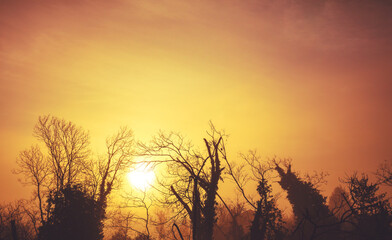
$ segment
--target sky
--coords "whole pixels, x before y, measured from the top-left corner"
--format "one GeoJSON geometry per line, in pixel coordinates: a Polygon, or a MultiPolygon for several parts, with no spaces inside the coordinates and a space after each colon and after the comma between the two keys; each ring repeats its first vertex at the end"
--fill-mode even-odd
{"type": "Polygon", "coordinates": [[[339,183],[339,179],[354,171],[373,173],[381,162],[392,158],[392,2],[380,0],[216,0],[182,1],[178,0],[146,1],[117,0],[25,1],[0,0],[0,203],[30,196],[12,172],[18,153],[36,142],[31,133],[39,115],[49,114],[69,120],[89,131],[94,151],[101,151],[105,138],[126,124],[133,130],[136,138],[146,140],[159,130],[181,132],[197,145],[201,144],[210,120],[220,129],[224,129],[230,136],[227,144],[230,160],[238,162],[240,152],[256,149],[263,158],[292,158],[294,170],[309,171],[324,171],[329,173],[326,195],[339,183]]]}

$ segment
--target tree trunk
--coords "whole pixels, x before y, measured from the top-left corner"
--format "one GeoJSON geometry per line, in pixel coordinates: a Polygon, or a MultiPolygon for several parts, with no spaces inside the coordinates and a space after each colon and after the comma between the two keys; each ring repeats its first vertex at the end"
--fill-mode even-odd
{"type": "Polygon", "coordinates": [[[11,227],[13,240],[18,240],[17,235],[16,227],[15,222],[15,220],[11,220],[11,227]]]}

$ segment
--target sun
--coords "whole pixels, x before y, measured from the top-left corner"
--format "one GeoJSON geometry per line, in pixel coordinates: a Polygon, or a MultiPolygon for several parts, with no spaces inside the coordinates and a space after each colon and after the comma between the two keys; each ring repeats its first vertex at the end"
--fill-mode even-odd
{"type": "Polygon", "coordinates": [[[131,170],[127,175],[127,177],[131,185],[136,188],[140,190],[145,191],[151,187],[155,180],[155,174],[152,168],[150,167],[146,164],[141,164],[135,168],[131,169],[131,170]]]}

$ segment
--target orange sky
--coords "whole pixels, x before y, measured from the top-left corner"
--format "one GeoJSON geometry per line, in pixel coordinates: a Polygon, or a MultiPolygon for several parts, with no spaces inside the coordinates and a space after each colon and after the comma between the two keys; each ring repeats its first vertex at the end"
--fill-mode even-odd
{"type": "Polygon", "coordinates": [[[392,4],[388,1],[359,0],[355,1],[323,0],[243,0],[183,1],[179,0],[147,1],[118,0],[114,1],[22,1],[0,0],[0,202],[9,201],[29,196],[12,172],[18,152],[33,144],[32,129],[39,115],[50,114],[70,120],[90,131],[93,146],[98,152],[105,138],[124,124],[132,128],[137,138],[147,139],[159,129],[180,131],[196,143],[200,143],[210,120],[230,134],[228,146],[233,161],[240,150],[257,149],[262,156],[292,157],[295,169],[304,171],[323,170],[330,173],[327,193],[338,183],[338,178],[354,170],[374,171],[379,163],[392,157],[392,20],[391,16],[392,4]]]}

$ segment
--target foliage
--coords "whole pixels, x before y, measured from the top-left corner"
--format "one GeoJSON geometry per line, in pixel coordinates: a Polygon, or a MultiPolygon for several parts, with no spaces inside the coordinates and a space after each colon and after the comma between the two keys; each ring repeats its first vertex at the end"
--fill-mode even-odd
{"type": "Polygon", "coordinates": [[[135,240],[155,240],[148,235],[144,234],[140,234],[133,239],[135,240]]]}
{"type": "Polygon", "coordinates": [[[100,217],[103,224],[108,198],[112,190],[119,187],[121,175],[128,170],[132,163],[133,151],[133,135],[131,131],[126,128],[122,128],[114,135],[106,139],[106,154],[95,159],[91,153],[89,136],[88,132],[69,121],[48,115],[44,116],[40,116],[37,123],[34,128],[34,135],[41,143],[41,145],[35,145],[28,149],[20,152],[17,161],[18,168],[13,173],[24,175],[23,183],[34,186],[34,191],[33,196],[36,201],[39,214],[31,214],[31,219],[34,224],[40,221],[40,225],[47,224],[51,220],[47,218],[51,213],[45,210],[52,208],[45,203],[51,203],[54,197],[53,194],[59,194],[70,186],[74,186],[82,183],[85,190],[92,199],[96,200],[101,208],[100,217]],[[42,145],[44,150],[41,149],[42,145]]]}
{"type": "MultiPolygon", "coordinates": [[[[271,174],[273,170],[273,160],[263,161],[256,151],[249,151],[249,154],[241,154],[242,158],[247,164],[241,165],[235,165],[227,161],[229,175],[233,180],[243,198],[250,207],[254,209],[254,214],[252,224],[250,228],[249,238],[252,240],[267,239],[281,239],[285,233],[284,223],[282,217],[282,212],[277,206],[275,197],[272,192],[272,186],[270,183],[274,177],[271,174]],[[259,199],[256,201],[245,192],[245,186],[251,180],[256,181],[259,199]],[[251,175],[247,175],[250,171],[251,175]]],[[[232,222],[235,222],[234,217],[232,222]]]]}
{"type": "Polygon", "coordinates": [[[356,173],[346,179],[346,184],[348,185],[349,193],[349,198],[347,198],[347,204],[349,204],[350,209],[349,214],[351,218],[349,222],[351,224],[352,230],[348,235],[354,238],[364,240],[377,239],[384,240],[391,239],[392,235],[392,210],[385,193],[378,193],[379,189],[379,185],[376,183],[370,183],[367,175],[358,176],[356,173]]]}
{"type": "Polygon", "coordinates": [[[276,200],[272,194],[272,187],[269,183],[267,179],[263,177],[258,185],[257,190],[260,196],[260,200],[257,201],[257,207],[251,229],[250,236],[250,240],[262,240],[267,239],[271,240],[276,239],[283,239],[285,232],[283,224],[284,224],[281,211],[276,205],[276,200]]]}
{"type": "Polygon", "coordinates": [[[97,240],[103,238],[102,227],[103,227],[101,222],[103,211],[102,207],[93,197],[88,195],[79,185],[74,185],[70,186],[66,186],[61,189],[50,194],[48,201],[48,218],[39,229],[38,239],[43,240],[53,240],[51,239],[66,240],[72,239],[77,240],[97,240]]]}
{"type": "Polygon", "coordinates": [[[122,229],[120,229],[114,233],[111,237],[110,240],[132,240],[130,236],[128,236],[127,232],[122,229]]]}
{"type": "MultiPolygon", "coordinates": [[[[392,209],[385,193],[379,193],[380,184],[390,186],[391,167],[389,162],[385,162],[376,173],[377,183],[371,183],[367,175],[359,176],[355,174],[346,179],[347,190],[342,187],[337,187],[330,197],[328,207],[325,198],[319,190],[319,184],[324,182],[325,174],[301,175],[291,170],[291,163],[287,161],[277,163],[275,159],[264,161],[253,151],[246,155],[241,155],[243,162],[235,164],[227,159],[225,144],[226,136],[212,125],[201,151],[184,139],[180,134],[160,132],[152,141],[150,145],[139,143],[139,156],[149,157],[149,164],[163,170],[152,190],[159,192],[160,199],[154,194],[147,198],[146,192],[139,196],[123,195],[127,200],[126,205],[117,206],[121,211],[114,213],[106,223],[117,229],[111,240],[151,240],[155,237],[150,224],[155,225],[156,236],[160,239],[181,238],[197,240],[225,239],[230,240],[275,240],[279,239],[298,240],[365,240],[376,239],[383,240],[392,239],[392,209]],[[284,221],[271,185],[275,177],[279,178],[278,184],[287,192],[287,198],[292,207],[294,216],[292,227],[288,227],[288,223],[284,221]],[[233,205],[227,204],[218,192],[218,187],[225,177],[226,173],[233,180],[242,199],[233,205]],[[250,180],[257,184],[257,197],[252,196],[245,191],[250,180]],[[155,207],[164,207],[171,210],[157,213],[153,219],[150,211],[155,207]],[[135,215],[137,207],[145,210],[145,218],[135,215]],[[128,231],[138,234],[135,238],[128,237],[128,231]]],[[[94,157],[89,150],[89,133],[71,122],[51,116],[40,116],[34,130],[34,136],[42,143],[20,152],[17,161],[18,168],[15,173],[23,175],[22,183],[34,186],[33,200],[0,206],[0,239],[11,239],[13,234],[27,240],[37,237],[42,240],[57,239],[103,239],[103,222],[106,217],[109,196],[113,190],[119,187],[124,174],[133,164],[134,149],[132,132],[126,128],[122,128],[106,141],[105,155],[94,157]],[[15,223],[16,230],[12,232],[11,223],[15,223]],[[29,207],[32,202],[36,207],[29,207]]]]}
{"type": "Polygon", "coordinates": [[[291,163],[286,162],[286,166],[287,170],[285,172],[277,163],[275,168],[280,177],[279,185],[287,192],[287,198],[292,206],[297,225],[292,234],[294,239],[331,239],[336,238],[338,231],[337,221],[333,214],[331,213],[326,205],[326,198],[320,194],[320,192],[312,182],[303,180],[295,173],[291,171],[291,163]]]}

